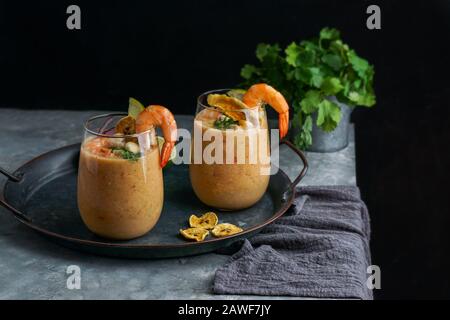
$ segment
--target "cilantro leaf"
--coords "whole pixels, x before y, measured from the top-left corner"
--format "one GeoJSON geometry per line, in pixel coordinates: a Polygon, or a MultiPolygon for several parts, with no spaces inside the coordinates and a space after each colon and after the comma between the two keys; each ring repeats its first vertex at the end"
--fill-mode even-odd
{"type": "Polygon", "coordinates": [[[335,77],[327,77],[323,82],[321,88],[325,94],[325,95],[332,96],[336,95],[339,92],[344,88],[339,79],[335,77]]]}
{"type": "Polygon", "coordinates": [[[312,118],[309,114],[305,119],[305,121],[303,125],[303,129],[307,131],[312,131],[312,127],[313,123],[312,118]]]}
{"type": "Polygon", "coordinates": [[[304,83],[302,84],[306,84],[309,85],[311,82],[311,74],[308,69],[301,67],[299,67],[294,70],[294,77],[295,79],[300,81],[304,83]]]}
{"type": "Polygon", "coordinates": [[[224,130],[229,129],[238,124],[238,121],[236,121],[224,115],[222,115],[219,119],[215,120],[214,124],[213,124],[216,129],[224,130]]]}
{"type": "Polygon", "coordinates": [[[367,60],[363,59],[356,55],[356,54],[352,49],[348,54],[348,58],[350,63],[355,71],[358,75],[360,77],[364,79],[366,76],[366,71],[367,71],[369,67],[369,62],[368,64],[367,60]]]}
{"type": "Polygon", "coordinates": [[[266,59],[270,59],[272,60],[277,58],[281,49],[280,48],[278,44],[272,45],[262,43],[257,46],[256,52],[256,56],[259,61],[262,62],[266,59]]]}
{"type": "Polygon", "coordinates": [[[335,40],[340,38],[340,33],[337,29],[325,27],[320,32],[320,40],[335,40]]]}
{"type": "Polygon", "coordinates": [[[376,102],[376,98],[374,94],[373,93],[370,93],[363,95],[361,99],[360,98],[358,106],[359,105],[368,107],[372,107],[376,102]]]}
{"type": "Polygon", "coordinates": [[[336,54],[327,54],[322,57],[322,62],[323,62],[330,67],[335,71],[337,71],[341,69],[342,67],[342,60],[340,56],[336,54]]]}
{"type": "Polygon", "coordinates": [[[316,67],[312,67],[308,69],[311,75],[310,81],[310,85],[311,85],[317,88],[320,88],[322,84],[323,80],[323,74],[320,68],[316,67]]]}
{"type": "Polygon", "coordinates": [[[293,42],[286,48],[285,52],[286,56],[286,61],[289,65],[296,66],[297,64],[297,60],[298,56],[300,53],[300,47],[294,42],[293,42]]]}
{"type": "Polygon", "coordinates": [[[262,62],[263,61],[265,56],[267,55],[268,49],[270,46],[270,45],[263,43],[262,43],[258,45],[256,51],[256,56],[258,60],[262,62]]]}
{"type": "Polygon", "coordinates": [[[116,147],[112,147],[111,149],[114,154],[126,160],[133,161],[138,161],[141,156],[141,154],[140,152],[136,153],[134,153],[130,151],[123,148],[116,147]]]}
{"type": "Polygon", "coordinates": [[[316,56],[315,52],[311,50],[301,50],[297,58],[297,65],[309,66],[313,66],[315,62],[316,56]]]}
{"type": "Polygon", "coordinates": [[[348,95],[348,99],[355,105],[358,105],[370,107],[374,105],[376,101],[375,96],[373,93],[364,93],[362,94],[356,91],[350,91],[348,95]]]}
{"type": "Polygon", "coordinates": [[[306,114],[310,114],[316,111],[318,111],[317,110],[322,99],[321,96],[320,92],[316,90],[310,90],[305,94],[305,98],[303,98],[300,104],[301,106],[301,110],[306,114]]]}
{"type": "Polygon", "coordinates": [[[330,101],[325,99],[319,105],[319,107],[316,124],[324,130],[324,131],[329,132],[333,131],[339,123],[341,118],[341,112],[339,107],[334,103],[330,101]]]}
{"type": "MultiPolygon", "coordinates": [[[[308,146],[312,144],[312,135],[311,137],[312,127],[313,123],[311,115],[307,115],[309,116],[306,116],[304,122],[300,124],[300,131],[298,135],[294,138],[294,142],[297,146],[298,147],[302,149],[306,149],[308,146]]],[[[300,113],[297,115],[299,116],[302,114],[300,113]]],[[[295,126],[298,127],[298,125],[295,126]]]]}
{"type": "Polygon", "coordinates": [[[246,64],[241,70],[241,75],[243,78],[248,80],[252,78],[253,75],[259,75],[259,71],[258,68],[252,65],[246,64]]]}

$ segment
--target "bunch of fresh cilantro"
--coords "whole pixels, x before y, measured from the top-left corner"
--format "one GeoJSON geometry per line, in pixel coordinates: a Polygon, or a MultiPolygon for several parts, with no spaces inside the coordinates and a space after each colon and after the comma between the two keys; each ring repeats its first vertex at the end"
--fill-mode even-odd
{"type": "Polygon", "coordinates": [[[245,80],[243,85],[247,87],[255,83],[262,82],[268,83],[279,90],[291,104],[294,110],[293,125],[299,129],[294,141],[297,146],[304,149],[312,144],[311,134],[313,122],[312,114],[317,112],[316,125],[326,132],[330,132],[334,130],[341,120],[341,111],[338,105],[330,100],[330,97],[335,96],[337,100],[350,106],[363,106],[370,107],[375,104],[375,97],[373,86],[374,68],[364,59],[360,57],[342,41],[338,30],[330,28],[325,28],[320,31],[319,38],[302,41],[298,44],[293,42],[285,49],[283,53],[279,45],[259,44],[256,50],[256,56],[259,61],[259,65],[245,65],[241,71],[241,75],[245,80]]]}

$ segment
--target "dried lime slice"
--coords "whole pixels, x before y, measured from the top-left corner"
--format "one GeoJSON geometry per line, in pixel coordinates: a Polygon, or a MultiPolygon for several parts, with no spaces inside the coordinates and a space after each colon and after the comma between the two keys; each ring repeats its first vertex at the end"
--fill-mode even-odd
{"type": "Polygon", "coordinates": [[[137,100],[131,97],[129,98],[129,102],[128,115],[130,116],[134,119],[136,119],[138,116],[145,108],[142,103],[141,103],[137,100]]]}
{"type": "Polygon", "coordinates": [[[223,113],[230,118],[236,121],[245,120],[245,113],[238,110],[244,110],[248,108],[242,101],[236,98],[228,96],[224,94],[208,94],[207,101],[210,106],[218,108],[223,113]]]}
{"type": "Polygon", "coordinates": [[[222,223],[217,225],[213,228],[212,233],[215,237],[223,237],[228,236],[239,233],[243,231],[243,229],[232,224],[228,223],[222,223]]]}
{"type": "Polygon", "coordinates": [[[136,130],[135,129],[135,119],[130,116],[127,116],[123,118],[116,124],[115,130],[116,134],[130,135],[135,134],[136,130]]]}
{"type": "Polygon", "coordinates": [[[200,242],[204,240],[210,232],[205,229],[201,228],[189,228],[187,229],[180,229],[180,234],[185,238],[190,240],[194,240],[198,242],[200,242]]]}
{"type": "Polygon", "coordinates": [[[208,212],[198,218],[196,215],[191,215],[189,219],[189,223],[190,227],[201,228],[208,229],[212,229],[216,226],[218,222],[218,218],[216,214],[213,212],[208,212]]]}

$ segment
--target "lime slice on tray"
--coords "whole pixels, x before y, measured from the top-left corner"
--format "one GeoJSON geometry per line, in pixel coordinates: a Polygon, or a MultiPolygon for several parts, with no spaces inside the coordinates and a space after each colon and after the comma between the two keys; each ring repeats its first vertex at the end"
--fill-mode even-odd
{"type": "MultiPolygon", "coordinates": [[[[162,137],[160,136],[156,136],[157,140],[160,153],[161,153],[162,148],[165,141],[166,140],[162,137]]],[[[176,157],[176,148],[175,146],[172,150],[169,160],[166,166],[166,167],[172,164],[172,160],[176,157]]]]}
{"type": "Polygon", "coordinates": [[[141,103],[137,100],[131,97],[129,98],[129,102],[128,115],[130,116],[134,119],[138,118],[137,117],[145,108],[142,103],[141,103]]]}

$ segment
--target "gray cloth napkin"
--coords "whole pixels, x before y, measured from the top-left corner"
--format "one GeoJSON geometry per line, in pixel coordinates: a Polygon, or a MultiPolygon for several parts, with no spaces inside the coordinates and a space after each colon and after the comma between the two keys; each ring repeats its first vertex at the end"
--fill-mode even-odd
{"type": "Polygon", "coordinates": [[[368,211],[361,199],[359,189],[351,186],[314,186],[297,188],[296,198],[293,205],[284,216],[255,236],[243,242],[242,248],[231,257],[231,261],[216,271],[213,289],[215,294],[233,294],[266,295],[331,298],[348,298],[373,299],[372,291],[367,288],[366,283],[368,276],[366,269],[371,263],[369,246],[370,228],[368,211]]]}

